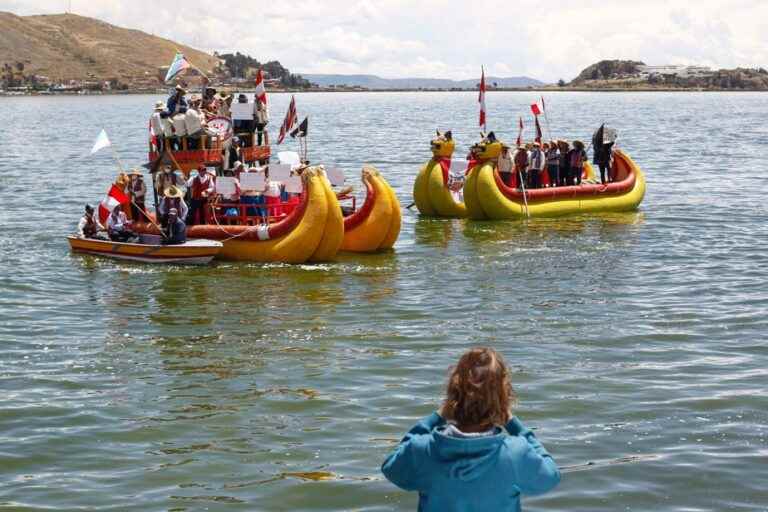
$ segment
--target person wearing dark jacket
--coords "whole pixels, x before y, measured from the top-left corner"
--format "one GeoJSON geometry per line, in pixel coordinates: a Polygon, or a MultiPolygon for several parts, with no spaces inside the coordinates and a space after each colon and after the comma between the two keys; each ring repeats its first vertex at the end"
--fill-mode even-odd
{"type": "Polygon", "coordinates": [[[568,156],[569,150],[569,146],[568,142],[560,140],[558,141],[559,153],[559,186],[565,186],[570,184],[570,168],[568,156]]]}
{"type": "Polygon", "coordinates": [[[166,236],[163,240],[163,244],[168,245],[178,245],[186,243],[186,225],[179,217],[177,208],[173,208],[169,210],[166,231],[166,236]]]}
{"type": "Polygon", "coordinates": [[[587,154],[584,148],[584,143],[576,139],[573,143],[573,148],[568,152],[569,174],[569,185],[581,185],[584,166],[584,163],[587,159],[587,154]]]}
{"type": "Polygon", "coordinates": [[[476,348],[464,353],[449,378],[446,398],[440,410],[419,421],[406,435],[381,466],[386,478],[402,489],[419,493],[418,512],[457,512],[474,511],[519,512],[521,495],[542,494],[554,488],[560,481],[560,472],[555,462],[530,429],[510,413],[514,395],[508,370],[501,355],[491,348],[476,348]]]}
{"type": "Polygon", "coordinates": [[[169,117],[173,117],[174,115],[186,113],[188,107],[185,97],[187,91],[179,85],[177,85],[174,94],[170,96],[167,101],[166,108],[169,117]]]}

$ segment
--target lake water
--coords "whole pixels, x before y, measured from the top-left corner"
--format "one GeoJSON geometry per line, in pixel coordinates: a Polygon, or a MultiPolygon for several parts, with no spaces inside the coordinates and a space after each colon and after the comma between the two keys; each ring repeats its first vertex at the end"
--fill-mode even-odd
{"type": "MultiPolygon", "coordinates": [[[[568,473],[554,493],[524,501],[524,509],[544,511],[768,511],[768,216],[765,206],[768,96],[757,93],[551,93],[545,99],[554,136],[586,139],[603,120],[619,130],[620,144],[647,174],[648,192],[639,212],[523,222],[479,222],[426,219],[406,210],[401,235],[393,254],[343,256],[334,264],[296,266],[219,263],[209,268],[158,268],[71,255],[64,237],[75,228],[84,202],[98,203],[117,171],[107,149],[91,158],[87,152],[104,126],[127,166],[140,165],[145,157],[147,120],[156,97],[0,98],[0,262],[0,510],[160,510],[379,511],[415,509],[416,497],[382,480],[378,466],[407,428],[438,407],[448,368],[468,346],[491,345],[502,352],[513,369],[520,414],[562,466],[640,455],[640,461],[568,473]]],[[[411,202],[411,187],[435,128],[452,129],[461,156],[477,138],[477,96],[472,93],[297,94],[298,115],[310,114],[310,160],[339,163],[357,184],[362,163],[373,162],[396,188],[403,207],[411,202]]],[[[505,140],[514,140],[518,115],[528,113],[537,93],[490,93],[487,97],[489,124],[505,140]]],[[[290,97],[271,94],[272,134],[276,132],[290,97]]]]}

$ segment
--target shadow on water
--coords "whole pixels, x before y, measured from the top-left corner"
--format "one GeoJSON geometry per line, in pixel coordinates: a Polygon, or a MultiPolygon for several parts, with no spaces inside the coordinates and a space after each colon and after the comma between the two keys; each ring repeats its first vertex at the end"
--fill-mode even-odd
{"type": "Polygon", "coordinates": [[[454,237],[457,223],[464,222],[457,219],[435,218],[431,217],[419,216],[414,224],[414,237],[417,244],[422,245],[440,248],[447,248],[450,242],[454,237]]]}

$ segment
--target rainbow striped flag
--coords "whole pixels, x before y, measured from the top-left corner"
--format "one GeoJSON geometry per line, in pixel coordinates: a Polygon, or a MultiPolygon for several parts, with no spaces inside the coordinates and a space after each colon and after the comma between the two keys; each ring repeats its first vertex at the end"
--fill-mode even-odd
{"type": "Polygon", "coordinates": [[[165,83],[171,80],[177,76],[183,71],[191,67],[191,65],[186,59],[182,53],[177,52],[172,63],[169,68],[165,78],[165,83]]]}

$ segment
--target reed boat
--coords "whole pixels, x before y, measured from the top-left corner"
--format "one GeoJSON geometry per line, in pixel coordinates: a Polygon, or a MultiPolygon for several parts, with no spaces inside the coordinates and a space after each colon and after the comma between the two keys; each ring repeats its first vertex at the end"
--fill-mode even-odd
{"type": "Polygon", "coordinates": [[[470,218],[499,220],[532,217],[553,217],[583,213],[616,212],[631,211],[637,209],[644,197],[646,187],[644,174],[630,157],[621,150],[614,150],[612,174],[614,181],[607,184],[595,183],[594,169],[589,163],[585,163],[584,181],[581,185],[523,190],[506,186],[501,179],[494,160],[480,162],[469,170],[464,191],[464,195],[470,218]]]}
{"type": "Polygon", "coordinates": [[[68,240],[73,252],[88,254],[124,260],[147,263],[202,265],[210,263],[219,253],[224,246],[221,242],[203,239],[190,240],[183,244],[175,245],[162,245],[158,243],[128,243],[97,239],[83,238],[69,235],[68,240]]]}
{"type": "Polygon", "coordinates": [[[376,169],[371,167],[365,167],[362,172],[362,182],[366,190],[366,196],[364,202],[360,208],[344,218],[344,237],[340,250],[352,252],[379,252],[391,249],[399,236],[402,221],[400,204],[393,189],[376,169]]]}
{"type": "MultiPolygon", "coordinates": [[[[253,205],[243,204],[237,205],[240,214],[233,219],[220,218],[213,207],[207,213],[208,222],[187,227],[187,238],[216,240],[224,245],[217,257],[226,260],[297,263],[332,261],[341,247],[344,235],[344,222],[339,203],[321,167],[308,167],[300,173],[303,189],[296,204],[276,205],[281,208],[290,208],[290,212],[279,218],[268,216],[265,224],[263,215],[248,211],[254,209],[253,205]]],[[[150,222],[135,225],[134,230],[142,233],[159,234],[157,227],[150,222]]]]}
{"type": "Polygon", "coordinates": [[[416,178],[413,189],[414,201],[421,215],[456,218],[467,217],[467,211],[463,200],[457,199],[456,195],[450,190],[450,176],[451,158],[455,149],[455,144],[450,131],[443,133],[438,131],[436,137],[431,142],[431,149],[433,156],[422,168],[416,178]]]}

